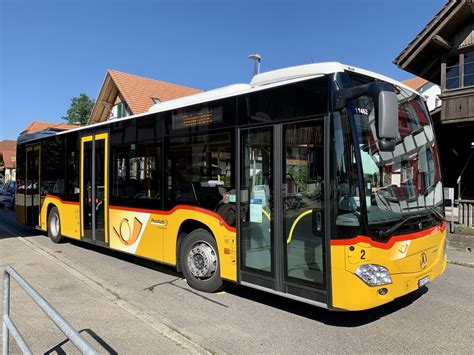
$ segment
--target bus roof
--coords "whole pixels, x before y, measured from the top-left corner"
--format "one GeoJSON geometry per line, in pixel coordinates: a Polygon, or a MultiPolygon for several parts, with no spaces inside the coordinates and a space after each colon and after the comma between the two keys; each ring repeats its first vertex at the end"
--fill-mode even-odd
{"type": "MultiPolygon", "coordinates": [[[[360,74],[396,85],[421,96],[418,92],[400,82],[379,74],[359,68],[350,66],[336,62],[324,62],[290,67],[266,72],[255,75],[249,84],[235,84],[176,99],[162,102],[151,106],[148,112],[121,118],[117,118],[110,120],[57,133],[58,135],[108,124],[119,121],[126,120],[148,115],[151,113],[157,113],[189,106],[225,98],[249,93],[267,89],[313,78],[320,77],[324,75],[340,72],[348,71],[360,74]]],[[[33,137],[25,140],[36,140],[37,137],[33,137]]]]}
{"type": "Polygon", "coordinates": [[[262,73],[254,76],[249,84],[236,84],[204,92],[189,96],[167,101],[153,105],[147,112],[161,112],[169,110],[232,96],[240,95],[276,86],[284,85],[293,82],[301,81],[328,74],[347,71],[358,73],[402,87],[419,95],[419,93],[402,83],[385,76],[363,69],[342,64],[338,62],[327,62],[323,63],[317,63],[297,66],[280,69],[262,73]]]}

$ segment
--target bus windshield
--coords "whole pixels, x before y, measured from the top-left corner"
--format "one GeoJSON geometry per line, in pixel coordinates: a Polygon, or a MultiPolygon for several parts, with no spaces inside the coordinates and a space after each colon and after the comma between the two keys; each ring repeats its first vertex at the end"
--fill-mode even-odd
{"type": "Polygon", "coordinates": [[[365,96],[353,101],[350,105],[349,110],[355,123],[358,146],[361,158],[367,210],[367,218],[369,226],[396,222],[410,215],[426,215],[435,209],[442,214],[442,186],[439,160],[433,127],[424,103],[416,94],[402,88],[396,88],[399,102],[399,132],[395,149],[392,153],[378,150],[374,108],[374,104],[370,98],[365,96]]]}

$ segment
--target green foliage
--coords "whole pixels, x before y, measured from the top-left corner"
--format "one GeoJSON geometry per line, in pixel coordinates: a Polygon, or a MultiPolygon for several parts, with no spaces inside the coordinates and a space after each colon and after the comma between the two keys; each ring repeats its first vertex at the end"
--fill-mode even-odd
{"type": "Polygon", "coordinates": [[[308,173],[308,169],[307,166],[288,166],[287,168],[288,172],[294,179],[298,187],[300,193],[305,194],[307,190],[308,173]]]}
{"type": "Polygon", "coordinates": [[[71,100],[71,105],[67,112],[67,116],[61,118],[67,120],[69,124],[76,124],[85,125],[87,122],[91,112],[94,105],[94,100],[89,98],[85,93],[81,93],[79,97],[73,97],[71,100]]]}

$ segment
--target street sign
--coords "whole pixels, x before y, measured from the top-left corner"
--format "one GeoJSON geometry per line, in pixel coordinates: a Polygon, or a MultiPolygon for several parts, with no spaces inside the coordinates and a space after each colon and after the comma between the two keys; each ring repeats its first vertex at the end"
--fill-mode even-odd
{"type": "Polygon", "coordinates": [[[447,207],[452,207],[454,204],[454,188],[446,187],[444,189],[444,205],[447,207]]]}

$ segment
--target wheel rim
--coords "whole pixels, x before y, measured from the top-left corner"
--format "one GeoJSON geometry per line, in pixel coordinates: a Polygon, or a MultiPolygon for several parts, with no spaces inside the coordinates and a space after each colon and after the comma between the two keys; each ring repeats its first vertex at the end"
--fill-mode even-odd
{"type": "Polygon", "coordinates": [[[201,241],[194,244],[187,256],[187,261],[189,269],[194,277],[201,279],[205,279],[210,278],[214,275],[217,268],[218,261],[216,252],[212,246],[205,242],[201,241]]]}
{"type": "Polygon", "coordinates": [[[50,224],[50,228],[51,232],[54,237],[58,236],[59,232],[60,225],[59,216],[56,214],[54,214],[51,219],[50,224]]]}

